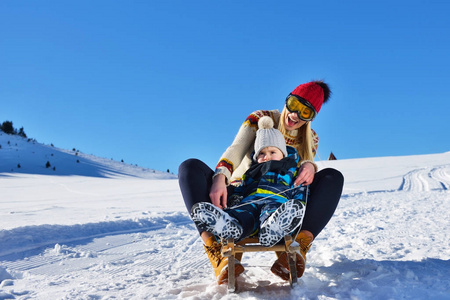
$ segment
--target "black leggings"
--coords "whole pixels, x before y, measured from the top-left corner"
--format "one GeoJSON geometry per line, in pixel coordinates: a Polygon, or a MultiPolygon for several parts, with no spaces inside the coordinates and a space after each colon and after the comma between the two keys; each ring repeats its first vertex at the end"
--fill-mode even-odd
{"type": "MultiPolygon", "coordinates": [[[[301,229],[310,231],[315,238],[327,224],[331,218],[337,206],[341,196],[344,180],[342,173],[337,170],[330,168],[326,168],[316,173],[313,181],[310,187],[310,195],[308,198],[307,207],[303,223],[301,229]]],[[[187,209],[190,214],[193,204],[200,202],[211,202],[209,195],[210,189],[212,185],[212,177],[214,173],[206,164],[197,159],[188,159],[181,164],[178,171],[179,183],[182,195],[187,209]]],[[[228,195],[231,195],[233,186],[229,186],[228,195]]]]}

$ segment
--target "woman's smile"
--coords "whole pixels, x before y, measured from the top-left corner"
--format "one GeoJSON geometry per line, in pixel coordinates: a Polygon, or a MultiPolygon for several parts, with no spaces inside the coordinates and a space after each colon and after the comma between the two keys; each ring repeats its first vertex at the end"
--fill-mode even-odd
{"type": "Polygon", "coordinates": [[[287,114],[286,115],[285,122],[285,126],[286,130],[291,131],[289,130],[294,130],[299,128],[307,122],[301,120],[297,117],[296,113],[289,113],[287,114]]]}

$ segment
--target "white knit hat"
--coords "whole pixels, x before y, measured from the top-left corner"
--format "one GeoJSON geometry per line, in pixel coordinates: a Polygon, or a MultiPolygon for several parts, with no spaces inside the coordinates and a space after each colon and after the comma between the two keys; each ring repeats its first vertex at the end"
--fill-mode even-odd
{"type": "Polygon", "coordinates": [[[273,128],[274,124],[273,119],[267,116],[263,116],[258,122],[258,126],[259,128],[257,132],[254,147],[255,153],[253,158],[256,162],[258,156],[262,149],[269,147],[275,147],[281,150],[285,158],[287,155],[286,143],[282,133],[278,130],[273,128]]]}

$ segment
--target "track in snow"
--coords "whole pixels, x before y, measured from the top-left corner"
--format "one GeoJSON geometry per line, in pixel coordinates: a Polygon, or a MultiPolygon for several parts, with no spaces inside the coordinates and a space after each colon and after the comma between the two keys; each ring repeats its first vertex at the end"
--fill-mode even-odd
{"type": "Polygon", "coordinates": [[[450,165],[444,165],[442,166],[429,168],[417,169],[412,171],[408,173],[403,177],[403,181],[400,187],[399,186],[399,191],[414,191],[419,192],[437,190],[448,190],[450,185],[450,165]]]}

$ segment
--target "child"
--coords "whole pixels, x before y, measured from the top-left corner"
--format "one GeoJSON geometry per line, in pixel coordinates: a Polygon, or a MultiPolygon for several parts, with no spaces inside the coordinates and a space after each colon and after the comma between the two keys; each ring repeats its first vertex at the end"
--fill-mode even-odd
{"type": "Polygon", "coordinates": [[[254,234],[259,230],[259,242],[264,246],[270,247],[276,244],[286,235],[295,231],[302,223],[305,207],[305,187],[293,187],[294,181],[297,174],[298,154],[294,148],[286,146],[285,140],[281,132],[273,128],[273,120],[269,117],[262,117],[258,123],[259,129],[256,134],[253,160],[255,161],[242,178],[242,184],[238,186],[230,197],[229,202],[239,198],[240,203],[224,211],[210,203],[204,202],[197,203],[192,207],[191,216],[198,228],[225,239],[233,238],[237,241],[254,234]]]}

